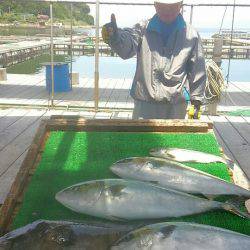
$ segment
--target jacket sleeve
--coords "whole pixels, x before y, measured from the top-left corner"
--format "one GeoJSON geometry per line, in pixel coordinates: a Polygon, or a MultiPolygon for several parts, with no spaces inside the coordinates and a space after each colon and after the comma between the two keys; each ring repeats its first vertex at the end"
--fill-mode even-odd
{"type": "Polygon", "coordinates": [[[204,94],[206,83],[207,76],[206,75],[206,68],[201,39],[199,35],[196,39],[195,44],[190,57],[188,61],[187,71],[187,75],[189,83],[190,93],[191,100],[197,100],[203,102],[204,100],[204,94]]]}
{"type": "Polygon", "coordinates": [[[141,25],[138,24],[131,28],[118,29],[117,34],[111,39],[110,44],[109,44],[113,51],[115,51],[120,57],[124,59],[128,59],[136,55],[137,53],[138,47],[141,42],[143,34],[143,29],[141,25]]]}

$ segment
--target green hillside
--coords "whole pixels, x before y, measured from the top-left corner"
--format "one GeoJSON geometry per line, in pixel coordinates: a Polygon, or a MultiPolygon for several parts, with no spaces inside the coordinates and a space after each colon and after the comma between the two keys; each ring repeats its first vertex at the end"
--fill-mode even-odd
{"type": "MultiPolygon", "coordinates": [[[[41,14],[42,15],[49,15],[50,12],[49,3],[32,2],[25,0],[0,0],[0,22],[4,22],[8,23],[17,21],[22,23],[25,22],[37,22],[37,15],[41,14]]],[[[88,25],[94,25],[94,18],[89,14],[90,10],[89,6],[83,3],[75,3],[73,6],[73,16],[75,23],[79,22],[84,23],[88,25]]],[[[65,23],[70,19],[70,4],[66,3],[54,3],[53,6],[54,14],[54,18],[58,21],[65,23]]]]}

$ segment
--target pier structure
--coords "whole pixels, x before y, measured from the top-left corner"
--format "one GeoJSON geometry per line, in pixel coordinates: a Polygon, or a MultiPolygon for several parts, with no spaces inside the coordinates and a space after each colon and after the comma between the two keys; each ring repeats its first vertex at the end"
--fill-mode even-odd
{"type": "MultiPolygon", "coordinates": [[[[16,42],[12,48],[10,44],[8,49],[2,49],[0,44],[0,65],[7,67],[30,59],[45,53],[50,53],[51,45],[49,41],[43,41],[39,42],[33,41],[35,42],[29,42],[29,45],[24,44],[23,46],[16,47],[16,42]]],[[[80,42],[72,43],[66,39],[61,39],[53,43],[53,50],[55,54],[59,54],[70,55],[72,50],[73,55],[77,55],[79,56],[83,55],[94,56],[95,52],[95,44],[87,42],[80,42]]],[[[228,45],[228,41],[226,38],[223,43],[222,56],[223,59],[228,59],[229,57],[232,59],[250,59],[250,41],[238,40],[234,41],[232,46],[228,45]]],[[[214,39],[203,39],[203,45],[205,57],[209,59],[213,57],[214,39]]],[[[117,56],[117,54],[106,44],[101,41],[100,40],[99,49],[100,56],[117,56]]]]}

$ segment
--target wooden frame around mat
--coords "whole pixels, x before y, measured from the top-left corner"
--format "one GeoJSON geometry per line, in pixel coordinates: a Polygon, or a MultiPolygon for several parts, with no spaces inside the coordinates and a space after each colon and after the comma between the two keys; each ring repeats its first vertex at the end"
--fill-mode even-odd
{"type": "Polygon", "coordinates": [[[129,132],[156,132],[179,133],[205,133],[212,132],[213,124],[204,122],[188,120],[103,120],[99,119],[91,120],[86,120],[78,116],[53,116],[48,120],[42,120],[27,154],[12,185],[9,193],[0,211],[0,235],[6,233],[9,229],[13,219],[17,212],[22,202],[23,196],[31,178],[40,160],[46,141],[49,136],[50,131],[84,131],[129,132]]]}

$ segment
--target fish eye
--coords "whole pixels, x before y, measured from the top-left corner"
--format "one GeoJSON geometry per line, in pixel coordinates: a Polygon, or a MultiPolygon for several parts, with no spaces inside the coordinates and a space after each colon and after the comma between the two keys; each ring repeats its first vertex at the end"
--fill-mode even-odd
{"type": "Polygon", "coordinates": [[[59,237],[58,240],[60,243],[63,243],[67,240],[65,238],[61,237],[59,237]]]}

